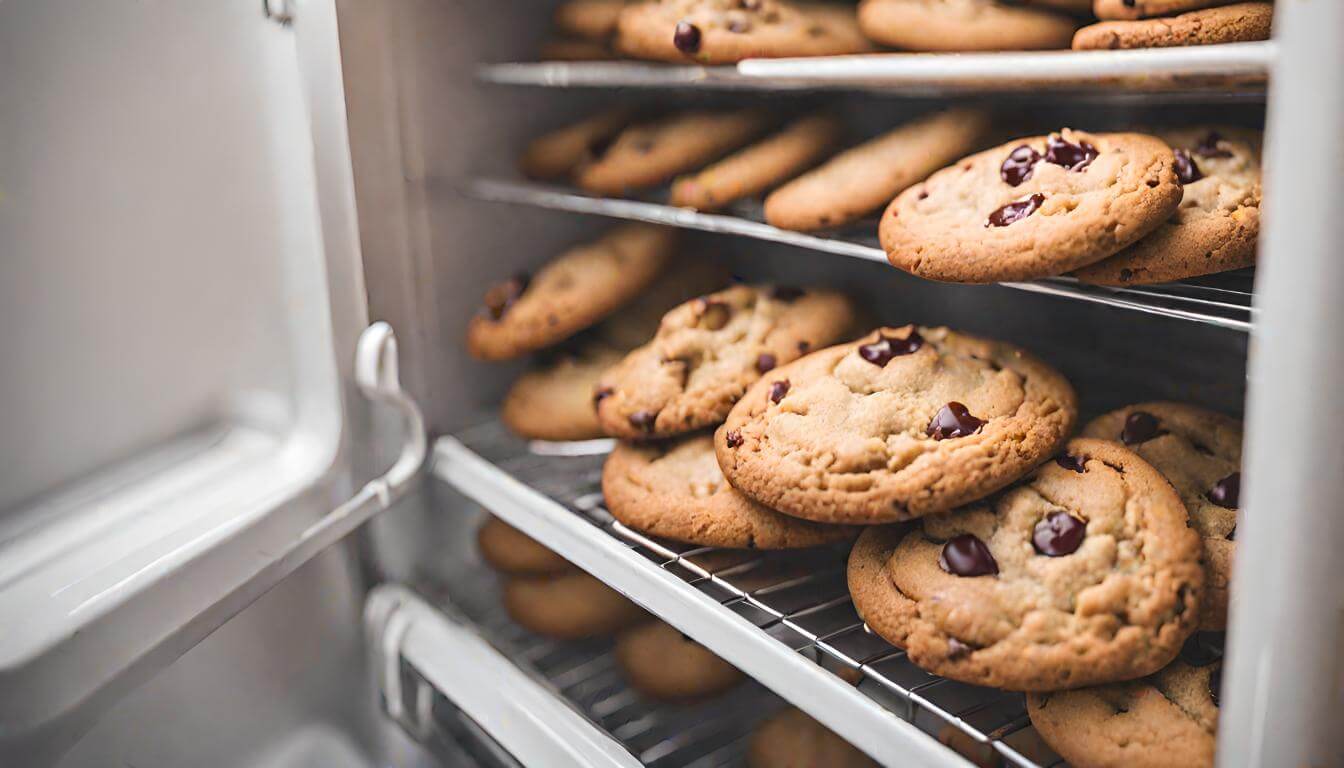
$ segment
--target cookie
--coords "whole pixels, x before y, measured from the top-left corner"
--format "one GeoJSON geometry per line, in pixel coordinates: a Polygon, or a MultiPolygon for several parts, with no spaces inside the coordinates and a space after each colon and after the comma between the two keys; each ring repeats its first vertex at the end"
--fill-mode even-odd
{"type": "Polygon", "coordinates": [[[614,35],[618,17],[626,4],[625,0],[566,0],[554,9],[553,24],[556,30],[565,35],[598,42],[607,41],[614,35]]]}
{"type": "Polygon", "coordinates": [[[492,516],[477,532],[478,548],[484,560],[497,571],[512,576],[539,576],[563,573],[574,569],[573,565],[556,553],[499,519],[492,516]]]}
{"type": "Polygon", "coordinates": [[[724,692],[741,682],[745,677],[741,672],[671,626],[660,621],[653,621],[626,630],[617,636],[613,654],[626,679],[634,689],[650,698],[668,701],[684,701],[708,698],[724,692]]]}
{"type": "Polygon", "coordinates": [[[796,231],[811,231],[842,226],[854,222],[884,206],[899,192],[975,148],[989,127],[988,115],[982,110],[954,109],[919,118],[877,138],[841,153],[813,170],[780,187],[765,198],[765,220],[773,226],[796,231]]]}
{"type": "Polygon", "coordinates": [[[594,328],[594,336],[602,342],[623,351],[627,351],[650,341],[656,333],[664,315],[677,306],[693,298],[722,289],[731,282],[731,273],[723,263],[711,257],[680,253],[670,268],[665,270],[646,292],[594,328]]]}
{"type": "Polygon", "coordinates": [[[539,137],[528,145],[519,161],[519,168],[524,175],[537,180],[555,180],[569,177],[575,170],[601,152],[632,119],[634,110],[622,107],[607,110],[539,137]]]}
{"type": "Polygon", "coordinates": [[[841,135],[841,124],[831,116],[812,116],[796,120],[778,132],[717,162],[697,173],[676,179],[672,186],[670,198],[671,205],[703,211],[718,210],[738,200],[757,196],[787,180],[813,165],[831,149],[841,135]]]}
{"type": "Polygon", "coordinates": [[[610,513],[624,524],[646,534],[704,546],[766,550],[810,547],[852,539],[858,531],[851,527],[818,524],[783,515],[747,499],[727,484],[718,466],[711,435],[702,434],[672,442],[641,444],[622,443],[610,454],[603,468],[602,489],[610,513]]]}
{"type": "Polygon", "coordinates": [[[592,398],[599,376],[624,357],[624,352],[598,344],[589,344],[570,351],[560,352],[544,365],[522,375],[510,388],[501,405],[501,420],[512,432],[527,439],[557,441],[574,441],[600,438],[605,435],[597,420],[592,398]]]}
{"type": "Polygon", "coordinates": [[[858,23],[863,33],[874,42],[905,50],[939,52],[1020,50],[1067,48],[1078,25],[1072,18],[1058,13],[991,0],[863,0],[858,7],[858,23]]]}
{"type": "Polygon", "coordinates": [[[1125,21],[1105,21],[1082,28],[1074,36],[1071,47],[1075,50],[1106,49],[1123,49],[1191,46],[1265,40],[1270,37],[1273,7],[1269,2],[1244,2],[1189,12],[1172,17],[1125,21]]]}
{"type": "Polygon", "coordinates": [[[1259,229],[1261,193],[1260,132],[1221,127],[1179,129],[1158,134],[1176,151],[1176,171],[1183,184],[1183,199],[1174,216],[1140,241],[1116,255],[1074,272],[1074,276],[1085,282],[1109,285],[1132,285],[1162,282],[1246,267],[1254,263],[1259,229]]]}
{"type": "Polygon", "coordinates": [[[1047,743],[1074,768],[1166,768],[1170,766],[1213,768],[1221,684],[1221,662],[1213,661],[1197,667],[1178,660],[1156,674],[1142,680],[1054,693],[1028,694],[1026,708],[1034,726],[1047,743]]]}
{"type": "Polygon", "coordinates": [[[1153,402],[1133,405],[1096,418],[1083,429],[1084,436],[1121,441],[1155,467],[1170,482],[1186,506],[1190,520],[1203,542],[1207,585],[1198,626],[1206,631],[1225,628],[1239,499],[1242,428],[1240,421],[1199,407],[1177,403],[1153,402]]]}
{"type": "Polygon", "coordinates": [[[554,38],[544,42],[539,49],[539,56],[542,61],[604,61],[615,60],[616,56],[607,43],[574,38],[554,38]]]}
{"type": "Polygon", "coordinates": [[[1204,580],[1200,544],[1178,496],[1158,471],[1117,442],[1075,438],[1055,461],[1046,462],[1030,479],[990,499],[904,526],[873,528],[862,534],[849,558],[848,581],[855,608],[873,631],[906,650],[911,661],[927,671],[967,683],[1020,691],[1052,691],[1131,679],[1154,673],[1172,661],[1194,629],[1204,580]]]}
{"type": "Polygon", "coordinates": [[[892,264],[915,275],[936,280],[971,283],[1027,280],[1067,272],[1111,256],[1156,229],[1175,212],[1183,195],[1172,150],[1159,138],[1133,133],[1094,134],[1066,129],[1048,136],[1016,140],[966,158],[902,192],[885,211],[879,227],[880,240],[892,264]]]}
{"type": "Polygon", "coordinates": [[[660,120],[633,125],[623,130],[607,148],[577,170],[576,181],[581,188],[597,194],[616,195],[665,183],[677,175],[698,168],[746,144],[769,128],[772,121],[766,113],[756,109],[744,109],[733,111],[693,111],[677,114],[660,120]]]}
{"type": "Polygon", "coordinates": [[[1169,16],[1202,9],[1232,4],[1239,0],[1093,0],[1093,12],[1101,20],[1131,20],[1143,18],[1169,16]]]}
{"type": "Polygon", "coordinates": [[[468,351],[478,358],[488,360],[507,359],[552,346],[612,314],[651,285],[670,260],[676,237],[674,230],[645,224],[626,224],[610,230],[596,241],[572,247],[542,268],[533,279],[522,273],[487,290],[484,309],[471,319],[467,333],[468,351]]]}
{"type": "Polygon", "coordinates": [[[800,710],[789,708],[773,716],[758,726],[750,741],[746,758],[747,768],[876,768],[878,764],[857,748],[800,710]]]}
{"type": "Polygon", "coordinates": [[[576,639],[608,635],[647,620],[648,616],[643,610],[600,581],[581,570],[557,575],[537,577],[512,577],[503,585],[503,601],[506,611],[517,624],[537,634],[558,639],[576,639]]]}
{"type": "Polygon", "coordinates": [[[633,58],[685,63],[730,64],[749,58],[801,57],[861,53],[873,50],[871,43],[860,32],[852,9],[841,5],[783,0],[652,0],[630,6],[623,11],[618,22],[616,45],[621,52],[633,58]]]}
{"type": "Polygon", "coordinates": [[[1076,417],[1076,399],[1072,388],[1062,376],[1020,348],[941,328],[909,327],[879,329],[860,340],[822,350],[766,374],[733,409],[714,437],[718,458],[729,484],[761,503],[793,516],[825,523],[873,524],[899,521],[946,510],[987,495],[1015,481],[1054,453],[1069,433],[1076,417]]]}
{"type": "Polygon", "coordinates": [[[808,350],[832,344],[852,333],[857,310],[847,297],[831,291],[765,286],[738,285],[685,303],[666,314],[654,339],[633,351],[601,378],[596,392],[599,420],[608,435],[629,439],[670,437],[720,424],[739,397],[769,370],[794,360],[808,350]]]}

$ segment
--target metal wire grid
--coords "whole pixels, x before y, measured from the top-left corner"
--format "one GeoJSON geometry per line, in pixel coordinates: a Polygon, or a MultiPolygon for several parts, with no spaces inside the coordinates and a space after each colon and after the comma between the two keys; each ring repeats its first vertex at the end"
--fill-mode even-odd
{"type": "MultiPolygon", "coordinates": [[[[469,182],[464,191],[468,196],[484,201],[514,204],[648,222],[715,233],[735,235],[887,264],[885,252],[876,244],[876,222],[863,222],[839,232],[815,235],[780,229],[765,223],[760,202],[738,204],[723,214],[707,214],[647,200],[597,198],[564,188],[514,180],[480,179],[469,182]]],[[[1243,270],[1166,284],[1120,288],[1087,285],[1068,277],[1055,277],[1029,282],[1001,282],[1002,287],[1093,303],[1248,332],[1257,313],[1252,303],[1253,270],[1243,270]]]]}
{"type": "Polygon", "coordinates": [[[604,533],[618,538],[633,550],[730,609],[769,636],[840,676],[896,714],[943,741],[955,730],[992,749],[1006,764],[1029,768],[1064,766],[1063,760],[1042,743],[1028,723],[1023,695],[973,686],[933,676],[909,662],[904,653],[870,631],[853,609],[845,579],[846,548],[780,553],[699,547],[650,538],[617,522],[605,508],[599,488],[604,441],[591,441],[572,451],[561,450],[565,444],[534,443],[527,445],[510,435],[498,422],[490,421],[455,435],[463,444],[518,479],[572,510],[604,533]]]}
{"type": "MultiPolygon", "coordinates": [[[[781,701],[759,685],[751,681],[710,700],[684,704],[672,704],[648,699],[629,687],[616,663],[608,639],[561,642],[535,635],[514,624],[503,610],[497,583],[493,576],[463,569],[444,588],[427,587],[421,591],[446,601],[454,611],[468,618],[489,642],[523,668],[535,674],[650,768],[716,768],[742,765],[750,736],[759,721],[781,707],[781,701]]],[[[444,699],[436,704],[435,717],[453,732],[462,735],[462,714],[444,699]]]]}

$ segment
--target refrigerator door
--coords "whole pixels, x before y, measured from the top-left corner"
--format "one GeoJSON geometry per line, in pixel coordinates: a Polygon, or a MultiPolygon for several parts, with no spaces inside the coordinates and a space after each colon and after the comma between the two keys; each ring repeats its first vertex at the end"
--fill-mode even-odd
{"type": "Polygon", "coordinates": [[[67,748],[110,704],[178,657],[307,559],[382,508],[418,477],[425,434],[414,405],[400,391],[391,328],[367,327],[334,3],[94,3],[54,0],[0,4],[0,297],[0,662],[0,764],[41,765],[67,748]],[[391,472],[361,466],[379,414],[363,405],[368,398],[384,401],[404,417],[402,455],[391,472]]]}

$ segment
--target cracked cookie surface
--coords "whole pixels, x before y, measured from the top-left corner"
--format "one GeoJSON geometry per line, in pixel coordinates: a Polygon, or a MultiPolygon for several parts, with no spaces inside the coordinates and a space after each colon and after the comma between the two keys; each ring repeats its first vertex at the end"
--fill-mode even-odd
{"type": "Polygon", "coordinates": [[[849,588],[857,611],[876,633],[906,650],[912,662],[931,672],[968,683],[1021,691],[1051,691],[1131,679],[1154,673],[1172,661],[1194,629],[1203,583],[1199,539],[1188,525],[1184,505],[1163,477],[1136,454],[1111,441],[1074,439],[1057,460],[1045,463],[1032,478],[989,500],[902,526],[869,529],[857,541],[848,565],[849,588]]]}
{"type": "Polygon", "coordinates": [[[1189,519],[1203,541],[1206,574],[1206,588],[1200,616],[1200,629],[1217,631],[1226,625],[1241,477],[1240,470],[1243,430],[1239,420],[1205,409],[1180,403],[1154,402],[1129,406],[1098,417],[1085,426],[1083,436],[1121,441],[1157,469],[1171,483],[1187,508],[1189,519]]]}
{"type": "Polygon", "coordinates": [[[830,291],[784,287],[738,285],[682,304],[665,315],[656,336],[647,344],[636,349],[602,377],[596,390],[598,418],[608,434],[628,439],[668,437],[718,425],[749,386],[769,371],[797,358],[806,351],[833,343],[852,333],[856,320],[856,308],[846,296],[830,291]]]}
{"type": "Polygon", "coordinates": [[[616,42],[618,50],[634,58],[685,63],[718,64],[735,63],[743,59],[833,55],[868,52],[874,48],[859,30],[853,8],[835,4],[778,0],[653,0],[627,7],[619,17],[616,42]]]}
{"type": "MultiPolygon", "coordinates": [[[[860,28],[871,40],[905,50],[939,52],[1049,49],[1067,48],[1078,25],[1074,19],[1051,11],[991,0],[864,0],[857,9],[860,28]]],[[[1077,3],[1070,0],[1055,0],[1047,5],[1076,8],[1077,3]]]]}
{"type": "Polygon", "coordinates": [[[647,534],[699,545],[730,548],[783,549],[810,547],[852,539],[858,533],[854,527],[819,524],[784,515],[748,499],[728,485],[718,465],[711,435],[703,434],[668,443],[636,444],[622,443],[610,454],[603,469],[602,488],[609,512],[626,525],[647,534]]]}
{"type": "Polygon", "coordinates": [[[1076,397],[1069,383],[1049,366],[1017,347],[941,328],[907,327],[879,329],[860,340],[820,351],[765,375],[739,402],[715,436],[716,455],[728,481],[747,495],[784,513],[820,522],[869,524],[898,521],[946,510],[984,496],[1016,480],[1055,452],[1076,420],[1076,397]]]}
{"type": "Polygon", "coordinates": [[[1153,231],[1176,211],[1182,195],[1171,148],[1158,138],[1134,133],[1096,134],[1065,129],[1057,134],[1016,140],[967,157],[902,192],[886,209],[879,226],[879,237],[892,265],[916,275],[935,280],[974,283],[1023,280],[1062,274],[1111,256],[1153,231]]]}

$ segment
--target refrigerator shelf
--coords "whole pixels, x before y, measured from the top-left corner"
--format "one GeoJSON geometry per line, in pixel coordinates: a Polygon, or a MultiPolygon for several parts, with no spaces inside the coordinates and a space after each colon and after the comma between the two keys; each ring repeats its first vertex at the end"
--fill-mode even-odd
{"type": "Polygon", "coordinates": [[[478,69],[477,79],[490,84],[563,88],[586,87],[695,88],[762,91],[834,89],[872,90],[911,96],[930,96],[960,93],[1038,94],[1046,88],[1051,100],[1067,96],[1103,97],[1129,94],[1142,95],[1144,104],[1162,96],[1262,100],[1275,50],[1273,41],[1258,42],[1145,50],[964,53],[900,53],[783,59],[754,59],[727,66],[670,65],[627,61],[570,62],[554,61],[485,64],[478,69]]]}
{"type": "MultiPolygon", "coordinates": [[[[722,214],[703,213],[651,201],[595,197],[564,188],[523,181],[496,179],[477,179],[466,183],[465,194],[478,200],[543,208],[655,223],[687,229],[746,237],[832,254],[887,264],[887,258],[874,236],[875,222],[836,233],[810,234],[776,228],[764,222],[759,202],[739,205],[722,214]]],[[[999,283],[1001,287],[1093,303],[1249,333],[1256,313],[1252,299],[1253,269],[1164,284],[1118,288],[1088,285],[1068,277],[1053,277],[1030,282],[999,283]]]]}
{"type": "Polygon", "coordinates": [[[916,668],[901,652],[867,630],[850,603],[844,577],[845,550],[786,553],[722,550],[654,540],[623,526],[604,509],[599,488],[604,455],[583,451],[567,455],[548,444],[525,444],[492,420],[437,441],[433,471],[437,477],[649,609],[883,762],[893,764],[965,765],[961,757],[934,740],[957,732],[996,751],[1008,765],[1030,768],[1059,764],[1059,759],[1039,742],[1026,719],[1023,696],[941,679],[916,668]]]}

